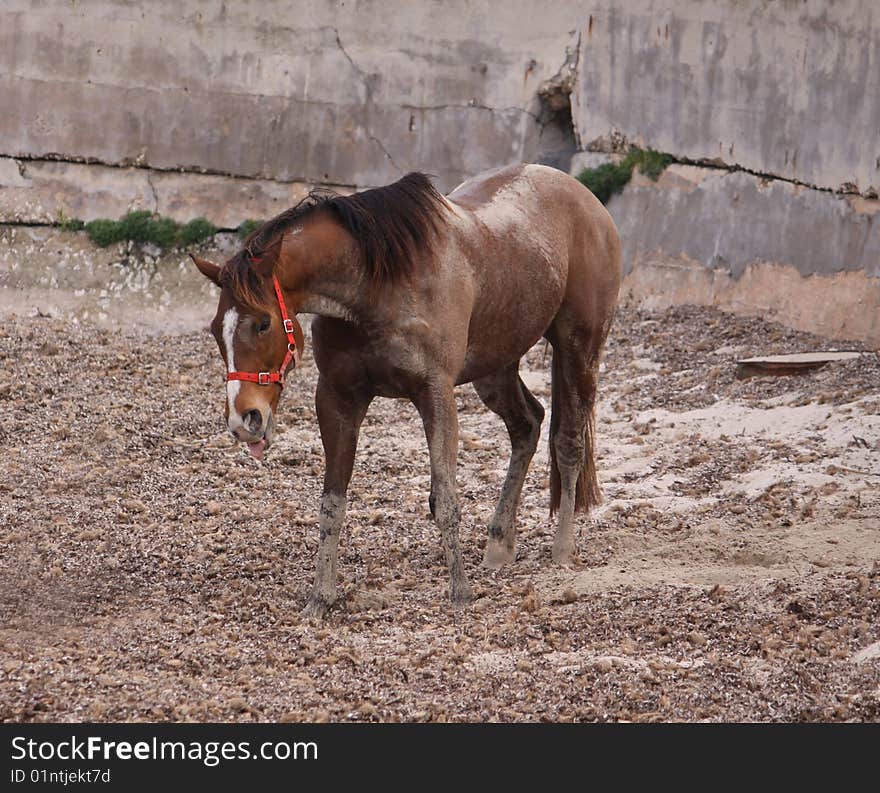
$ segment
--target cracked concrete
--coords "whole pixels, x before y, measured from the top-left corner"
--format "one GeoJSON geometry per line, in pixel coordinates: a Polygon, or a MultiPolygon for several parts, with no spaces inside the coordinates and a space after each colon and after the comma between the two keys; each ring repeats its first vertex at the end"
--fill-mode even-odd
{"type": "MultiPolygon", "coordinates": [[[[838,195],[861,195],[849,182],[836,188],[812,184],[801,180],[766,172],[762,172],[733,163],[725,163],[722,158],[706,159],[694,159],[663,152],[666,156],[670,157],[673,164],[694,166],[707,170],[721,171],[728,173],[744,173],[755,177],[764,182],[778,181],[816,191],[838,195]]],[[[584,150],[580,151],[576,166],[572,167],[571,174],[576,175],[584,168],[594,168],[606,162],[619,162],[624,156],[629,147],[639,145],[618,134],[611,143],[607,135],[591,142],[584,150]]],[[[876,191],[869,189],[863,198],[875,200],[878,196],[876,191]]]]}
{"type": "Polygon", "coordinates": [[[162,214],[162,212],[157,192],[152,180],[150,173],[146,170],[145,175],[147,185],[149,188],[152,199],[152,206],[149,210],[158,214],[162,214]]]}
{"type": "MultiPolygon", "coordinates": [[[[662,289],[646,270],[659,262],[696,262],[710,275],[740,283],[765,261],[805,279],[860,273],[871,284],[880,280],[876,190],[880,187],[880,114],[880,12],[867,0],[767,4],[764,0],[627,0],[571,0],[539,6],[528,0],[499,4],[453,0],[443,4],[391,4],[379,15],[374,5],[307,0],[296,15],[277,2],[212,4],[158,0],[147,11],[109,0],[76,5],[6,0],[0,13],[0,221],[49,225],[60,217],[117,217],[132,208],[154,209],[183,222],[200,215],[227,229],[247,218],[266,218],[292,205],[315,183],[346,190],[384,184],[408,170],[426,170],[444,191],[483,170],[519,161],[541,162],[574,172],[629,143],[670,153],[677,163],[656,185],[637,178],[611,205],[624,239],[627,272],[662,289]]],[[[702,294],[733,301],[730,289],[705,288],[702,294]]]]}
{"type": "Polygon", "coordinates": [[[367,138],[376,145],[391,164],[396,172],[401,175],[405,172],[396,161],[388,149],[378,137],[370,131],[371,125],[369,119],[373,98],[373,85],[378,75],[367,75],[355,61],[342,43],[338,29],[334,27],[333,30],[335,34],[336,44],[363,84],[365,92],[364,111],[366,119],[367,138]]]}
{"type": "MultiPolygon", "coordinates": [[[[625,192],[609,201],[609,208],[618,220],[624,247],[625,268],[631,272],[650,249],[658,249],[673,257],[684,255],[711,268],[723,268],[733,279],[739,279],[748,265],[759,260],[790,264],[803,276],[858,270],[873,278],[880,278],[880,229],[876,228],[873,213],[862,211],[845,197],[796,185],[780,180],[763,180],[743,171],[730,171],[672,164],[655,183],[637,172],[625,192]],[[699,224],[689,220],[699,216],[699,224]]],[[[880,202],[862,201],[880,206],[880,202]]]]}
{"type": "MultiPolygon", "coordinates": [[[[184,223],[196,217],[206,217],[219,228],[235,228],[245,219],[267,219],[294,204],[306,195],[311,186],[304,182],[283,183],[272,180],[252,180],[221,175],[151,170],[143,167],[115,166],[46,160],[19,162],[15,159],[0,157],[0,223],[43,225],[57,223],[62,216],[89,221],[98,218],[117,218],[131,210],[140,209],[157,212],[184,223]]],[[[348,186],[328,185],[339,193],[351,192],[348,186]]]]}
{"type": "Polygon", "coordinates": [[[385,183],[405,169],[431,170],[445,189],[478,171],[519,159],[542,161],[543,119],[539,91],[568,68],[576,148],[616,129],[631,140],[693,162],[711,161],[824,189],[855,191],[870,198],[880,185],[880,72],[871,64],[880,42],[880,15],[868,0],[840,0],[830,9],[819,0],[768,6],[761,0],[628,1],[625,5],[573,0],[541,6],[521,0],[498,7],[458,0],[442,5],[394,6],[380,15],[370,6],[341,7],[328,0],[310,0],[300,15],[283,14],[271,3],[252,7],[159,0],[146,12],[127,12],[111,0],[67,5],[8,0],[0,11],[0,86],[7,112],[0,120],[1,154],[87,160],[292,181],[326,182],[368,186],[385,183]],[[515,114],[529,116],[538,127],[523,123],[515,114]],[[415,111],[433,118],[409,119],[415,111]]]}
{"type": "Polygon", "coordinates": [[[395,161],[393,157],[384,145],[377,137],[370,135],[369,137],[380,149],[385,156],[391,163],[394,168],[402,175],[404,171],[395,161]]]}
{"type": "Polygon", "coordinates": [[[626,279],[623,291],[632,299],[653,309],[683,303],[713,305],[742,313],[767,315],[790,326],[842,339],[856,339],[880,344],[880,227],[876,222],[880,201],[816,190],[782,180],[764,180],[746,172],[679,164],[669,166],[656,183],[637,172],[622,193],[610,199],[608,207],[620,230],[626,279]]]}
{"type": "Polygon", "coordinates": [[[840,0],[832,5],[818,0],[790,3],[720,0],[675,3],[652,0],[629,0],[626,4],[586,3],[590,11],[573,114],[583,140],[591,141],[615,130],[636,143],[694,161],[718,161],[741,169],[835,191],[872,193],[880,188],[880,71],[877,67],[877,53],[880,49],[880,11],[872,0],[840,0]]]}
{"type": "Polygon", "coordinates": [[[421,3],[378,15],[365,5],[340,10],[336,3],[312,0],[303,14],[282,14],[273,4],[209,6],[188,1],[152,3],[150,13],[125,13],[111,0],[47,7],[30,0],[11,0],[0,9],[0,93],[11,112],[0,118],[0,155],[45,158],[51,153],[109,164],[142,163],[156,169],[230,174],[252,178],[370,186],[386,183],[406,170],[423,169],[436,174],[440,188],[449,189],[473,173],[512,161],[541,159],[537,86],[555,72],[561,55],[578,40],[569,6],[549,7],[522,29],[523,8],[514,3],[499,10],[455,0],[450,8],[421,3]]]}
{"type": "Polygon", "coordinates": [[[370,102],[372,90],[370,79],[366,73],[361,69],[348,52],[342,43],[338,29],[339,28],[333,27],[337,46],[352,67],[363,82],[367,95],[368,102],[370,102]]]}

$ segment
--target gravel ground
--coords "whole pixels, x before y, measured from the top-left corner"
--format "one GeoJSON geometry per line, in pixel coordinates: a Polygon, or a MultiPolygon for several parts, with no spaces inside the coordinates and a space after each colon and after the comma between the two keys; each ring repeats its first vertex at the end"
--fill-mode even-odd
{"type": "MultiPolygon", "coordinates": [[[[734,380],[734,361],[741,355],[856,348],[712,310],[682,308],[654,314],[622,309],[605,359],[598,427],[603,506],[579,524],[580,568],[561,571],[550,563],[546,441],[542,443],[524,488],[517,562],[497,574],[479,567],[485,532],[505,471],[509,446],[500,420],[486,412],[470,387],[460,388],[462,547],[477,600],[463,613],[449,608],[438,534],[427,516],[428,458],[415,410],[404,402],[377,400],[365,422],[340,552],[341,602],[322,625],[299,619],[311,582],[323,458],[312,404],[316,373],[309,355],[284,395],[280,438],[261,463],[252,459],[223,433],[221,360],[208,333],[137,335],[43,317],[0,318],[0,719],[16,721],[585,720],[880,720],[880,363],[874,352],[802,377],[734,380]]],[[[523,364],[524,379],[545,404],[549,401],[549,356],[539,344],[523,364]]]]}

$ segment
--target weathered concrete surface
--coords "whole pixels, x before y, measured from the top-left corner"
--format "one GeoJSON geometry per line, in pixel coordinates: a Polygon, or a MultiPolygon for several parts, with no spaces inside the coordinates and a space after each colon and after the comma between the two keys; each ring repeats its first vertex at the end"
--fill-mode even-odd
{"type": "Polygon", "coordinates": [[[55,223],[63,217],[90,220],[100,217],[116,218],[131,209],[155,210],[155,200],[150,185],[149,171],[132,168],[124,169],[90,165],[49,161],[35,162],[18,161],[11,158],[0,158],[0,221],[19,223],[55,223]]]}
{"type": "Polygon", "coordinates": [[[880,6],[873,0],[783,0],[774,3],[761,0],[628,0],[624,3],[608,1],[583,4],[586,17],[581,44],[578,87],[573,96],[573,118],[583,149],[615,130],[632,141],[688,159],[710,159],[827,188],[853,183],[860,192],[880,189],[880,6]]]}
{"type": "Polygon", "coordinates": [[[63,1],[5,0],[0,11],[0,154],[75,158],[219,172],[247,177],[369,186],[384,183],[413,167],[432,171],[446,190],[478,171],[513,161],[557,159],[564,149],[538,95],[547,80],[571,68],[575,79],[558,81],[573,91],[573,131],[583,148],[617,130],[629,139],[689,159],[709,158],[831,189],[852,182],[862,193],[880,185],[880,11],[872,0],[783,0],[774,4],[759,0],[574,0],[541,4],[533,2],[348,3],[324,0],[245,2],[162,0],[138,6],[119,0],[63,1]]]}
{"type": "Polygon", "coordinates": [[[347,4],[330,0],[243,2],[162,0],[146,5],[110,0],[81,3],[7,0],[0,10],[0,154],[41,157],[53,153],[112,164],[137,163],[164,169],[181,167],[258,178],[367,186],[386,183],[409,169],[420,168],[433,172],[446,190],[473,174],[500,163],[541,159],[538,86],[559,71],[578,41],[578,4],[546,4],[537,12],[533,3],[483,3],[347,4]]]}
{"type": "MultiPolygon", "coordinates": [[[[131,210],[144,209],[185,223],[196,217],[206,217],[219,228],[233,229],[246,219],[267,219],[293,205],[306,195],[311,186],[301,182],[283,182],[226,177],[217,175],[169,172],[133,167],[120,168],[89,164],[48,161],[26,161],[0,157],[0,222],[29,224],[56,223],[63,217],[88,221],[97,218],[117,218],[131,210]]],[[[348,192],[348,188],[329,185],[341,192],[348,192]]]]}
{"type": "MultiPolygon", "coordinates": [[[[270,180],[232,179],[222,176],[185,174],[162,172],[151,176],[156,200],[156,211],[160,214],[184,222],[198,216],[207,218],[220,228],[235,228],[245,219],[265,220],[289,208],[305,197],[312,186],[301,182],[278,182],[270,180]]],[[[351,192],[348,188],[326,185],[344,193],[351,192]]]]}
{"type": "Polygon", "coordinates": [[[682,257],[677,260],[656,251],[654,256],[645,256],[638,267],[624,279],[622,295],[651,310],[682,304],[709,305],[747,316],[759,315],[768,317],[790,327],[845,340],[859,340],[880,346],[880,279],[871,278],[860,272],[845,272],[834,275],[802,277],[793,266],[759,261],[749,265],[739,279],[732,278],[727,270],[709,270],[699,262],[682,257]]]}
{"type": "MultiPolygon", "coordinates": [[[[125,243],[97,249],[83,232],[67,232],[51,227],[0,227],[0,313],[30,316],[38,314],[126,327],[135,331],[188,330],[205,327],[216,306],[216,288],[198,275],[188,256],[179,250],[163,256],[152,256],[140,251],[135,252],[125,243]]],[[[220,261],[238,246],[234,235],[217,235],[211,245],[202,249],[202,254],[220,261]]]]}
{"type": "Polygon", "coordinates": [[[734,279],[741,277],[748,265],[761,260],[790,264],[802,275],[860,270],[873,277],[880,276],[880,201],[819,191],[776,180],[764,180],[747,173],[672,164],[655,183],[637,172],[623,193],[613,198],[608,206],[618,224],[623,244],[624,264],[627,274],[637,268],[648,252],[660,250],[674,259],[684,255],[708,268],[727,270],[734,279]]]}
{"type": "Polygon", "coordinates": [[[656,183],[637,173],[625,190],[608,203],[620,230],[626,276],[624,290],[629,297],[654,309],[682,303],[713,305],[745,314],[766,313],[788,325],[834,337],[867,340],[880,345],[880,201],[853,196],[842,197],[778,181],[767,181],[745,173],[673,164],[656,183]]]}
{"type": "Polygon", "coordinates": [[[478,171],[512,162],[544,161],[565,169],[600,160],[592,151],[572,156],[572,146],[600,149],[622,139],[669,152],[680,160],[712,160],[821,189],[707,168],[675,166],[655,185],[640,177],[610,206],[620,225],[629,285],[648,300],[682,299],[772,310],[807,329],[875,338],[880,264],[877,200],[869,200],[880,183],[880,9],[869,0],[802,1],[730,0],[574,0],[545,4],[524,0],[501,3],[467,0],[417,4],[333,1],[162,0],[139,5],[121,0],[5,0],[0,15],[0,222],[45,223],[66,217],[117,217],[132,208],[145,208],[185,221],[200,214],[228,229],[248,218],[266,218],[296,202],[311,183],[367,187],[387,183],[409,169],[427,170],[446,191],[478,171]],[[844,185],[864,197],[832,195],[844,185]]]}

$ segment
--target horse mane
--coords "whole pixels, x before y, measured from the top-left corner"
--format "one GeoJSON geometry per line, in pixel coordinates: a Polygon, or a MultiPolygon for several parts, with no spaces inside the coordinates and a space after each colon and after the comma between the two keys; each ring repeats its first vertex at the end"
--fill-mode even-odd
{"type": "Polygon", "coordinates": [[[446,222],[444,199],[424,173],[411,172],[393,184],[345,196],[326,189],[315,189],[294,206],[279,214],[248,236],[242,249],[225,264],[221,272],[221,285],[229,287],[239,301],[254,308],[263,307],[270,298],[262,272],[268,272],[277,259],[284,233],[296,224],[319,211],[327,211],[351,235],[358,249],[361,267],[371,285],[392,284],[410,277],[425,254],[430,254],[439,231],[446,222]]]}

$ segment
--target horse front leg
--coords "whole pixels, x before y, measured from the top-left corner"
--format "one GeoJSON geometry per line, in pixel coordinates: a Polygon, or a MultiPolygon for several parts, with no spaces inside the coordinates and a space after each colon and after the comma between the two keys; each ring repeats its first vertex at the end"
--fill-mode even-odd
{"type": "Polygon", "coordinates": [[[314,586],[309,600],[302,613],[304,617],[322,619],[336,600],[336,572],[339,535],[345,519],[348,487],[352,473],[360,427],[373,396],[357,393],[341,393],[323,377],[319,377],[316,393],[316,409],[326,462],[324,481],[319,517],[319,539],[314,586]]]}
{"type": "Polygon", "coordinates": [[[450,593],[453,604],[461,606],[469,602],[471,595],[460,552],[458,532],[460,516],[455,477],[457,462],[458,440],[458,420],[452,382],[427,384],[413,400],[422,418],[428,444],[431,468],[431,497],[432,513],[441,533],[450,579],[450,593]]]}

